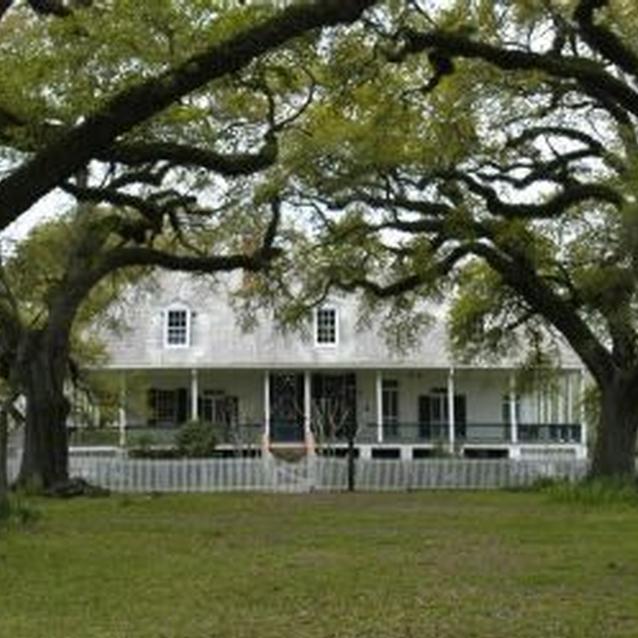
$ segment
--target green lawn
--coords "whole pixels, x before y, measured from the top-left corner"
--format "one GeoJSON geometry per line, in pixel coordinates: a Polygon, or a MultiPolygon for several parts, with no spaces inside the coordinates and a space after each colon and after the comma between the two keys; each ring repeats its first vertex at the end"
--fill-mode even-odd
{"type": "Polygon", "coordinates": [[[415,637],[561,638],[638,636],[638,510],[613,505],[595,509],[549,503],[544,495],[520,493],[427,493],[389,495],[355,494],[286,496],[252,495],[129,497],[64,502],[37,501],[44,517],[27,531],[0,530],[0,638],[167,638],[415,637]]]}

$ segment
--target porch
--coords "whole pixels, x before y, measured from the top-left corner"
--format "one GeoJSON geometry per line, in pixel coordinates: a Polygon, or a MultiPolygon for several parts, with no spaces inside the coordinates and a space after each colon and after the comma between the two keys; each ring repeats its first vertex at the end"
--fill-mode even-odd
{"type": "Polygon", "coordinates": [[[517,388],[513,369],[463,369],[306,370],[189,369],[183,370],[114,371],[120,384],[117,430],[120,445],[143,431],[161,433],[164,440],[170,439],[179,425],[189,420],[201,420],[214,424],[220,448],[258,449],[264,454],[277,447],[302,447],[311,452],[343,447],[352,433],[357,446],[378,448],[404,446],[452,451],[483,446],[507,449],[513,446],[577,446],[583,457],[586,444],[586,431],[582,423],[582,372],[577,369],[563,371],[550,383],[525,391],[517,388]]]}

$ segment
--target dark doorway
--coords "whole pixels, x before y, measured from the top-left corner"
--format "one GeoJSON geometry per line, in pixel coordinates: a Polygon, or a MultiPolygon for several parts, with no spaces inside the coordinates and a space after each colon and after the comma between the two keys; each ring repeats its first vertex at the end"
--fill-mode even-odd
{"type": "Polygon", "coordinates": [[[270,375],[270,439],[274,442],[300,442],[304,440],[304,377],[302,373],[275,373],[270,375]]]}

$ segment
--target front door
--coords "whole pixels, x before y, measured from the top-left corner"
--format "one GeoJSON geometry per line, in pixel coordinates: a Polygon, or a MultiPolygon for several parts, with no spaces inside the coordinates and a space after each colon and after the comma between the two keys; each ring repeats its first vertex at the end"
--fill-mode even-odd
{"type": "Polygon", "coordinates": [[[270,441],[283,443],[288,442],[300,442],[304,440],[304,376],[300,373],[273,373],[270,377],[270,441]]]}

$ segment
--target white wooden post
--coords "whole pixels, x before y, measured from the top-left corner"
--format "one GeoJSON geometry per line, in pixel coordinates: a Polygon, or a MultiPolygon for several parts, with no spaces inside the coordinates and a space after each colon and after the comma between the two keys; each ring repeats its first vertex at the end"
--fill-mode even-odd
{"type": "Polygon", "coordinates": [[[120,395],[118,415],[119,419],[119,446],[123,449],[126,445],[126,438],[127,416],[126,411],[127,395],[126,376],[125,372],[120,372],[120,395]]]}
{"type": "Polygon", "coordinates": [[[266,446],[269,443],[270,437],[270,371],[266,370],[264,373],[264,434],[266,446]]]}
{"type": "Polygon", "coordinates": [[[579,402],[579,417],[581,428],[581,443],[586,450],[587,443],[587,428],[585,410],[585,380],[584,371],[582,368],[579,375],[579,390],[578,394],[579,402]]]}
{"type": "Polygon", "coordinates": [[[573,424],[575,420],[573,400],[574,400],[573,393],[573,388],[572,379],[573,375],[570,371],[566,376],[566,412],[565,419],[567,423],[573,424]]]}
{"type": "Polygon", "coordinates": [[[382,371],[378,370],[376,373],[376,378],[375,382],[376,394],[377,434],[377,442],[382,444],[383,440],[383,376],[382,371]]]}
{"type": "Polygon", "coordinates": [[[307,369],[304,373],[304,435],[307,451],[310,454],[314,454],[315,450],[314,445],[314,439],[311,426],[312,416],[311,376],[311,372],[307,369]]]}
{"type": "Polygon", "coordinates": [[[516,405],[517,405],[516,386],[515,374],[512,371],[509,378],[509,411],[511,431],[511,440],[514,444],[518,443],[518,427],[516,405]]]}
{"type": "Polygon", "coordinates": [[[447,385],[448,415],[449,439],[449,444],[451,453],[454,453],[455,445],[455,414],[454,405],[455,389],[454,368],[450,368],[448,376],[447,385]]]}
{"type": "Polygon", "coordinates": [[[198,370],[194,368],[191,371],[191,420],[195,421],[199,421],[199,387],[198,370]]]}

